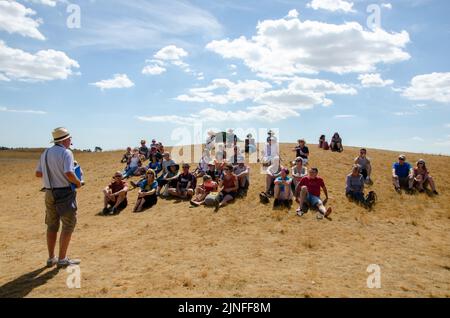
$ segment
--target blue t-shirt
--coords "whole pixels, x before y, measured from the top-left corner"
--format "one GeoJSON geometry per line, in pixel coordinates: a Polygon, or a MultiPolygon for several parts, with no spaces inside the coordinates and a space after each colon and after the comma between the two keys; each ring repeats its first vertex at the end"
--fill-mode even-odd
{"type": "Polygon", "coordinates": [[[155,171],[156,175],[160,172],[162,171],[162,166],[160,162],[155,162],[157,163],[150,162],[147,167],[149,169],[151,169],[155,171]]]}
{"type": "Polygon", "coordinates": [[[148,184],[148,180],[146,179],[139,184],[142,191],[147,192],[148,192],[154,189],[157,189],[158,185],[158,183],[159,182],[155,181],[150,185],[148,184]]]}
{"type": "Polygon", "coordinates": [[[280,191],[280,192],[284,192],[285,190],[285,185],[282,183],[281,182],[284,181],[290,182],[293,180],[289,177],[287,177],[283,180],[284,179],[280,176],[275,179],[276,182],[280,182],[279,185],[280,191]]]}
{"type": "Polygon", "coordinates": [[[411,165],[407,162],[406,162],[402,165],[401,165],[397,162],[393,164],[393,169],[395,169],[395,173],[398,177],[403,178],[407,177],[409,174],[411,167],[411,165]]]}

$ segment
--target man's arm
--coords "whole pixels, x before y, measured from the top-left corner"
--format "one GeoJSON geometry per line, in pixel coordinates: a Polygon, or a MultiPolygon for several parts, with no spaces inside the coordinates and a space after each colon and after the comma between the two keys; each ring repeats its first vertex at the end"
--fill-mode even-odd
{"type": "Polygon", "coordinates": [[[76,188],[81,188],[82,185],[80,181],[76,175],[72,172],[66,172],[65,175],[69,181],[70,182],[76,186],[76,188]]]}
{"type": "Polygon", "coordinates": [[[326,187],[324,183],[322,187],[324,193],[326,197],[325,201],[326,199],[327,201],[329,197],[328,196],[328,192],[326,187]]]}
{"type": "Polygon", "coordinates": [[[43,173],[41,171],[37,171],[36,170],[35,175],[37,178],[42,178],[43,177],[43,173]]]}
{"type": "Polygon", "coordinates": [[[395,168],[393,169],[392,170],[392,176],[395,177],[396,177],[396,172],[395,168]]]}

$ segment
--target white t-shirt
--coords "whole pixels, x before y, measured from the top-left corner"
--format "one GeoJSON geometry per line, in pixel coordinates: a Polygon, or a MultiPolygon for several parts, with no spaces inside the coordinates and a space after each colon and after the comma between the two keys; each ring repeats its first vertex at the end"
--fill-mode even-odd
{"type": "Polygon", "coordinates": [[[54,146],[46,150],[41,156],[40,160],[36,169],[37,172],[41,172],[43,175],[43,184],[45,188],[50,189],[51,187],[56,188],[63,188],[70,187],[70,183],[65,174],[65,173],[70,172],[74,172],[74,162],[73,153],[68,149],[61,145],[54,145],[54,146]],[[46,154],[47,152],[47,164],[45,162],[46,154]],[[47,170],[47,165],[49,169],[50,173],[47,170]]]}

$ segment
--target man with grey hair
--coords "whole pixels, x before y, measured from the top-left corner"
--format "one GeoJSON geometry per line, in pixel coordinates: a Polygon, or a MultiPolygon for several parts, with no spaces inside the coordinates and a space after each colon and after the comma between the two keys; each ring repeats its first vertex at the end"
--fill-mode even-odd
{"type": "Polygon", "coordinates": [[[66,255],[72,235],[77,221],[76,212],[76,193],[74,188],[79,188],[83,185],[76,175],[74,169],[74,160],[73,155],[70,149],[72,137],[67,129],[61,127],[55,129],[52,133],[54,146],[48,149],[42,154],[35,173],[36,177],[42,178],[45,189],[45,199],[46,213],[45,222],[47,226],[47,243],[49,258],[46,266],[51,267],[55,265],[59,268],[63,268],[72,265],[77,265],[81,261],[69,259],[66,255]],[[60,223],[62,223],[62,229],[59,244],[59,257],[55,258],[55,249],[60,223]],[[68,202],[68,204],[61,204],[62,201],[68,202]]]}

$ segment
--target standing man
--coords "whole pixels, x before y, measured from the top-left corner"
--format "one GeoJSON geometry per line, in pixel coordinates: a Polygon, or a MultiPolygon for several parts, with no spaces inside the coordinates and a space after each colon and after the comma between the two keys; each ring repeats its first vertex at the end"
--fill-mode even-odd
{"type": "Polygon", "coordinates": [[[47,243],[49,258],[47,261],[47,267],[51,267],[55,265],[59,268],[64,268],[73,265],[77,265],[81,261],[69,259],[66,255],[73,232],[77,221],[76,212],[76,202],[72,202],[72,205],[65,205],[68,211],[61,211],[61,208],[57,209],[55,197],[55,193],[59,193],[60,198],[71,197],[75,200],[75,195],[73,196],[71,184],[75,185],[77,189],[83,185],[74,172],[74,160],[73,155],[70,149],[72,137],[67,129],[62,127],[55,129],[52,133],[54,146],[48,149],[42,154],[35,173],[36,177],[43,179],[43,183],[46,190],[45,197],[46,214],[45,221],[47,228],[47,243]],[[62,230],[59,243],[59,255],[57,259],[55,256],[55,249],[60,223],[62,223],[62,230]]]}

